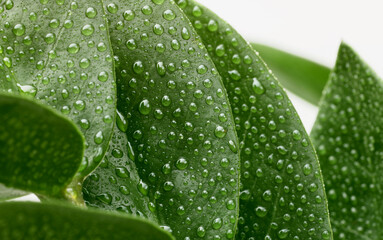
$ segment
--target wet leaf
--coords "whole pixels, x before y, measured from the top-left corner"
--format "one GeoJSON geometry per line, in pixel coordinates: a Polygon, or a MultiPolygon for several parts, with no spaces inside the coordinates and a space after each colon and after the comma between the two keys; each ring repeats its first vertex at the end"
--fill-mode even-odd
{"type": "Polygon", "coordinates": [[[262,58],[273,71],[273,72],[284,87],[306,100],[315,105],[318,105],[321,95],[329,76],[330,72],[329,68],[312,61],[306,59],[268,46],[253,43],[252,45],[260,54],[262,58]]]}
{"type": "Polygon", "coordinates": [[[383,213],[379,205],[381,199],[383,180],[380,176],[383,148],[382,134],[383,114],[380,108],[383,104],[383,83],[371,69],[348,45],[342,43],[339,50],[336,65],[325,88],[319,107],[319,113],[311,134],[312,138],[320,159],[328,197],[330,214],[335,239],[382,239],[383,235],[381,229],[383,213]]]}
{"type": "Polygon", "coordinates": [[[328,216],[326,197],[319,165],[314,150],[297,114],[286,94],[274,76],[259,56],[243,38],[229,25],[203,6],[197,4],[193,1],[181,0],[177,2],[190,19],[205,45],[221,76],[228,93],[239,139],[241,148],[241,178],[240,213],[237,236],[238,239],[331,239],[331,229],[328,216]]]}
{"type": "Polygon", "coordinates": [[[3,240],[22,240],[26,239],[33,240],[47,239],[66,240],[93,239],[102,239],[119,240],[124,239],[147,240],[172,240],[173,238],[166,232],[147,220],[131,216],[117,214],[113,214],[97,210],[84,209],[58,203],[46,203],[10,202],[8,203],[0,203],[0,238],[3,240]]]}
{"type": "Polygon", "coordinates": [[[83,156],[84,146],[84,139],[79,131],[71,121],[42,105],[22,97],[0,94],[0,167],[0,182],[9,187],[15,188],[44,195],[50,197],[54,197],[63,198],[66,186],[70,183],[80,164],[83,156]]]}
{"type": "MultiPolygon", "coordinates": [[[[107,148],[112,131],[115,115],[115,91],[113,60],[106,23],[103,14],[103,9],[99,1],[46,1],[25,0],[21,1],[14,1],[0,13],[1,18],[0,29],[0,36],[2,40],[0,47],[2,56],[8,60],[4,67],[5,75],[14,74],[20,94],[32,96],[53,107],[73,120],[80,128],[84,134],[87,142],[84,160],[74,183],[73,187],[92,171],[100,162],[107,148]]],[[[2,5],[7,4],[6,0],[2,5]]]]}
{"type": "Polygon", "coordinates": [[[101,167],[91,175],[85,185],[85,197],[89,205],[110,209],[117,209],[144,215],[169,228],[178,239],[217,238],[233,238],[237,219],[239,179],[239,160],[236,135],[228,101],[221,79],[208,55],[207,51],[182,11],[171,1],[155,0],[135,1],[121,1],[103,1],[110,24],[110,33],[116,58],[116,68],[118,91],[118,108],[120,115],[117,124],[123,133],[116,133],[115,142],[111,142],[110,152],[101,167]],[[139,198],[143,203],[132,206],[139,198]]]}

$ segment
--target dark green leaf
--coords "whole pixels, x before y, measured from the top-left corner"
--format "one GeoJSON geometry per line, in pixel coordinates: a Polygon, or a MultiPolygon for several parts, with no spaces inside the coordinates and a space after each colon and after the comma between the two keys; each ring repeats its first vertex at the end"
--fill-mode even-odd
{"type": "Polygon", "coordinates": [[[0,238],[3,240],[39,240],[44,239],[67,240],[99,239],[118,240],[169,240],[173,239],[169,234],[152,223],[146,220],[139,218],[130,216],[74,207],[69,205],[65,205],[56,203],[34,203],[18,202],[0,203],[0,238]]]}
{"type": "Polygon", "coordinates": [[[170,228],[178,239],[217,238],[233,237],[237,219],[239,180],[239,160],[236,135],[228,101],[221,79],[208,55],[207,51],[184,14],[173,1],[153,0],[137,1],[137,0],[104,1],[110,24],[110,33],[117,61],[118,109],[122,118],[116,121],[123,133],[116,133],[115,143],[111,144],[110,153],[103,164],[89,179],[86,186],[86,197],[90,205],[126,211],[139,212],[170,228]],[[139,200],[143,203],[131,206],[139,200]],[[128,189],[132,189],[130,195],[128,189]]]}
{"type": "Polygon", "coordinates": [[[26,192],[10,188],[5,187],[3,184],[0,184],[0,201],[5,200],[7,200],[23,196],[27,194],[26,192]]]}
{"type": "Polygon", "coordinates": [[[80,164],[83,156],[84,146],[84,140],[82,135],[72,122],[53,111],[35,102],[22,97],[0,94],[0,173],[0,182],[7,186],[52,197],[63,197],[66,186],[70,183],[80,164]]]}
{"type": "Polygon", "coordinates": [[[382,224],[383,213],[380,206],[382,193],[383,181],[380,174],[383,156],[383,142],[382,138],[383,114],[381,108],[383,104],[383,83],[370,68],[360,58],[350,47],[343,43],[340,47],[336,64],[324,91],[320,104],[319,114],[311,134],[320,159],[328,197],[330,214],[335,237],[339,239],[383,239],[382,224]]]}
{"type": "Polygon", "coordinates": [[[323,89],[328,79],[330,72],[329,68],[314,62],[268,46],[253,43],[252,46],[259,52],[263,59],[271,69],[283,86],[297,95],[315,105],[318,105],[323,89]]]}
{"type": "Polygon", "coordinates": [[[281,86],[259,56],[243,38],[229,25],[207,9],[190,0],[188,1],[180,0],[179,4],[184,10],[204,42],[224,81],[229,97],[234,116],[241,149],[241,180],[242,184],[240,200],[240,213],[237,239],[331,239],[331,230],[328,215],[326,198],[319,166],[314,150],[295,110],[281,86]]]}
{"type": "Polygon", "coordinates": [[[80,127],[86,138],[87,146],[83,163],[73,184],[75,187],[78,180],[87,175],[99,164],[108,146],[112,131],[115,115],[115,91],[113,57],[109,42],[109,38],[101,1],[75,1],[22,0],[18,1],[2,1],[2,7],[12,2],[8,7],[4,7],[1,14],[0,33],[1,40],[0,47],[3,57],[7,59],[7,66],[3,67],[5,71],[11,71],[15,76],[19,90],[23,94],[32,95],[66,115],[74,121],[80,127]]]}

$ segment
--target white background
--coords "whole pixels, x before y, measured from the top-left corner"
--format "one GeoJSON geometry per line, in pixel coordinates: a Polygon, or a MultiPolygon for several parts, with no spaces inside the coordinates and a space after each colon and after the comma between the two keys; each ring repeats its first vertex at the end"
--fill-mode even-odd
{"type": "MultiPolygon", "coordinates": [[[[379,75],[383,77],[383,0],[322,0],[318,1],[306,0],[200,0],[198,1],[211,9],[230,24],[249,41],[253,41],[273,46],[316,61],[330,67],[334,64],[339,44],[343,40],[353,47],[373,68],[379,75]]],[[[317,108],[291,94],[291,99],[309,133],[317,115],[317,108]]],[[[36,196],[30,195],[20,199],[23,200],[37,200],[36,196]]]]}
{"type": "MultiPolygon", "coordinates": [[[[342,40],[352,46],[361,56],[379,75],[383,77],[383,0],[322,0],[318,1],[306,0],[198,0],[229,23],[247,40],[265,44],[305,57],[331,67],[335,63],[338,47],[342,40]]],[[[317,109],[311,105],[290,94],[292,101],[309,133],[316,117],[317,109]]]]}

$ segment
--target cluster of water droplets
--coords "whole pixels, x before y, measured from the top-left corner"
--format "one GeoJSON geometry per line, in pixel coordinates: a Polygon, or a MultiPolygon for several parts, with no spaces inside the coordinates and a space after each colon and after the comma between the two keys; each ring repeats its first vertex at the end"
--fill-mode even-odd
{"type": "Polygon", "coordinates": [[[240,210],[238,238],[243,239],[255,239],[259,237],[266,239],[330,239],[329,219],[323,218],[327,215],[323,191],[323,186],[320,180],[320,173],[313,149],[309,147],[309,140],[290,102],[270,71],[242,37],[237,34],[230,26],[205,9],[191,2],[179,1],[179,5],[184,9],[207,47],[211,57],[222,77],[229,96],[237,132],[240,140],[241,158],[241,177],[242,187],[240,197],[240,210]],[[292,229],[291,225],[296,225],[297,229],[292,229]],[[328,229],[320,227],[327,225],[328,229]]]}
{"type": "Polygon", "coordinates": [[[380,128],[383,117],[380,108],[382,104],[381,96],[383,92],[383,86],[381,81],[363,61],[347,46],[342,44],[340,48],[334,72],[330,76],[330,81],[325,90],[318,117],[312,131],[312,138],[319,157],[325,182],[333,231],[335,239],[357,239],[363,237],[373,239],[379,239],[383,236],[381,229],[382,222],[381,218],[382,214],[378,203],[382,192],[381,184],[383,180],[378,173],[381,168],[381,160],[383,155],[382,142],[380,135],[380,128]],[[349,226],[355,226],[352,230],[349,226]]]}
{"type": "Polygon", "coordinates": [[[0,48],[4,52],[2,62],[14,74],[19,92],[23,95],[29,95],[41,100],[52,106],[65,115],[67,115],[79,125],[86,137],[86,154],[80,170],[84,170],[83,175],[87,175],[101,160],[110,137],[114,121],[115,101],[115,85],[113,77],[113,57],[110,49],[106,23],[102,15],[103,11],[101,6],[83,2],[58,0],[54,1],[41,0],[37,2],[32,1],[21,1],[6,5],[6,9],[1,12],[2,23],[0,27],[0,34],[2,41],[0,48]],[[14,14],[20,14],[21,18],[14,18],[14,14]]]}
{"type": "Polygon", "coordinates": [[[152,0],[136,4],[120,1],[104,2],[110,23],[110,33],[114,46],[119,103],[117,124],[119,131],[124,133],[129,143],[118,149],[111,147],[105,162],[88,180],[85,188],[89,204],[110,208],[127,208],[132,212],[136,211],[130,207],[137,197],[132,191],[137,191],[141,194],[146,206],[141,208],[141,214],[157,221],[176,236],[184,239],[207,238],[222,239],[234,237],[238,189],[238,145],[235,134],[228,102],[218,74],[204,46],[195,34],[180,10],[168,2],[152,0]],[[114,189],[120,189],[117,193],[106,188],[100,189],[100,180],[115,182],[114,189]],[[136,172],[129,167],[133,162],[137,168],[136,172]],[[131,189],[128,182],[136,189],[131,189]],[[128,154],[132,163],[127,160],[128,154]]]}

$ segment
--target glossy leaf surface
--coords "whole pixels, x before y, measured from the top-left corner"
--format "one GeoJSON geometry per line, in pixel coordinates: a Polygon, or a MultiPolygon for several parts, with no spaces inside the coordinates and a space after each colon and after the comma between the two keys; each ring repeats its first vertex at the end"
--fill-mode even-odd
{"type": "Polygon", "coordinates": [[[0,47],[3,57],[3,67],[6,74],[14,76],[21,94],[30,95],[57,109],[70,118],[78,125],[84,134],[87,142],[85,156],[77,178],[81,179],[92,171],[100,162],[109,143],[112,131],[115,115],[115,89],[114,72],[111,49],[101,1],[67,1],[61,0],[53,1],[43,0],[39,1],[31,0],[23,0],[21,1],[3,1],[2,5],[0,29],[1,42],[0,47]]]}
{"type": "Polygon", "coordinates": [[[220,77],[209,57],[206,49],[184,14],[173,1],[153,0],[135,1],[103,1],[110,24],[110,33],[116,58],[116,70],[118,90],[118,108],[121,118],[117,120],[117,125],[126,137],[119,139],[117,132],[116,144],[112,144],[109,156],[102,165],[107,168],[97,170],[89,179],[85,187],[85,197],[90,205],[111,209],[121,209],[127,211],[138,211],[172,230],[173,235],[179,239],[218,238],[233,238],[236,227],[239,189],[239,158],[237,148],[238,144],[227,96],[220,77]],[[129,209],[139,198],[146,207],[139,209],[129,209]],[[139,195],[136,190],[127,195],[126,188],[137,187],[139,195]],[[131,161],[135,162],[135,171],[131,161]]]}
{"type": "Polygon", "coordinates": [[[314,150],[297,114],[286,94],[272,73],[251,46],[229,25],[209,10],[191,0],[187,1],[182,0],[178,3],[188,16],[207,47],[209,53],[224,81],[229,97],[234,117],[241,148],[241,178],[240,215],[237,235],[237,239],[331,239],[331,229],[328,217],[326,198],[319,166],[314,150]]]}
{"type": "Polygon", "coordinates": [[[84,146],[84,141],[82,136],[78,129],[67,119],[48,108],[26,98],[10,95],[0,94],[0,132],[0,182],[9,187],[15,188],[44,195],[50,197],[63,197],[66,186],[70,183],[80,164],[83,156],[84,146]]]}
{"type": "Polygon", "coordinates": [[[252,43],[253,48],[257,50],[270,68],[284,87],[306,100],[315,105],[318,105],[321,95],[329,76],[330,72],[329,68],[309,60],[271,47],[259,44],[252,43]]]}
{"type": "Polygon", "coordinates": [[[342,43],[339,50],[337,61],[321,100],[319,114],[312,131],[311,135],[320,159],[328,197],[330,214],[334,232],[334,238],[339,239],[383,239],[383,234],[381,226],[383,213],[380,206],[382,193],[383,179],[381,174],[383,155],[383,142],[382,138],[383,114],[381,107],[383,103],[383,83],[370,68],[350,47],[342,43]]]}
{"type": "Polygon", "coordinates": [[[170,234],[161,229],[149,221],[136,217],[93,210],[80,208],[56,203],[44,203],[11,202],[7,203],[0,203],[0,238],[3,240],[22,240],[26,239],[33,240],[47,239],[66,240],[98,239],[119,240],[133,239],[136,240],[173,240],[170,234]]]}

